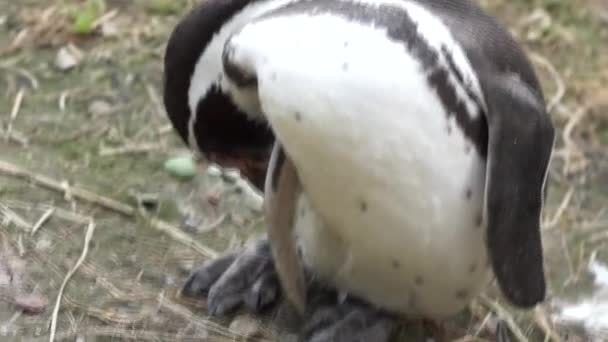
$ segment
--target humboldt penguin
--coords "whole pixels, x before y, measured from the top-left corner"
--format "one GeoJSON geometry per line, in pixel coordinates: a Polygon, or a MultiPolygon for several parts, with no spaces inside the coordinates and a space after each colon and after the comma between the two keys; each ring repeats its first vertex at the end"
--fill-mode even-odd
{"type": "Polygon", "coordinates": [[[205,0],[180,21],[168,40],[164,69],[164,101],[169,118],[182,139],[201,157],[224,166],[237,166],[260,190],[264,188],[270,237],[206,263],[192,272],[183,289],[183,294],[207,297],[211,315],[225,315],[243,306],[258,311],[275,304],[282,292],[298,307],[310,313],[304,336],[307,341],[386,341],[398,316],[444,319],[461,311],[494,277],[504,297],[516,307],[531,308],[544,300],[546,292],[540,227],[547,173],[554,142],[554,131],[534,69],[516,40],[493,18],[470,0],[205,0]],[[304,296],[313,283],[325,285],[341,295],[330,305],[311,306],[304,296]]]}

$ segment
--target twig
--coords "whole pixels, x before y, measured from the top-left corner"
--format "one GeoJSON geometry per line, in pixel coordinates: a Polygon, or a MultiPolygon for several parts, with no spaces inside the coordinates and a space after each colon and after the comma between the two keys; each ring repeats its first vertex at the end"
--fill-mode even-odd
{"type": "Polygon", "coordinates": [[[484,318],[479,325],[479,326],[474,335],[472,336],[477,337],[481,334],[481,333],[487,324],[492,315],[491,311],[490,313],[489,311],[484,318]]]}
{"type": "Polygon", "coordinates": [[[163,118],[165,117],[165,111],[163,106],[161,102],[158,97],[154,88],[151,84],[146,84],[146,90],[150,99],[151,100],[158,115],[163,118]]]}
{"type": "MultiPolygon", "coordinates": [[[[92,306],[81,304],[75,301],[67,295],[63,299],[64,305],[79,309],[87,313],[87,315],[94,317],[104,322],[112,324],[129,325],[133,325],[143,321],[153,315],[157,313],[156,307],[151,305],[143,306],[137,313],[133,314],[121,312],[121,310],[109,310],[105,308],[100,308],[92,306]]],[[[134,297],[132,300],[136,300],[134,297]]]]}
{"type": "Polygon", "coordinates": [[[39,142],[51,144],[60,144],[75,140],[81,137],[86,135],[90,138],[90,134],[95,133],[98,135],[104,133],[108,128],[107,124],[102,124],[102,126],[94,126],[84,127],[71,133],[64,136],[58,136],[51,138],[45,138],[43,139],[39,138],[35,139],[39,142]]]}
{"type": "MultiPolygon", "coordinates": [[[[165,299],[162,293],[158,297],[159,306],[179,316],[184,317],[188,321],[204,328],[209,331],[219,335],[222,335],[226,337],[237,338],[241,338],[246,337],[239,334],[228,329],[220,324],[208,320],[197,318],[190,310],[183,306],[179,304],[165,299]]],[[[268,341],[265,339],[259,339],[259,341],[268,341]]]]}
{"type": "Polygon", "coordinates": [[[171,124],[167,124],[167,125],[162,126],[157,129],[157,134],[162,135],[172,133],[174,132],[174,129],[172,125],[171,124]]]}
{"type": "Polygon", "coordinates": [[[53,342],[56,334],[57,318],[64,290],[67,283],[79,267],[83,262],[88,252],[89,244],[95,229],[95,224],[93,220],[91,220],[88,225],[85,237],[83,249],[80,257],[72,269],[68,271],[61,285],[58,293],[57,298],[53,311],[51,318],[51,322],[49,342],[53,342]]]}
{"type": "Polygon", "coordinates": [[[12,136],[13,125],[14,121],[17,117],[21,107],[24,95],[25,94],[23,89],[20,89],[17,94],[13,103],[13,106],[10,115],[9,120],[5,134],[5,141],[9,141],[11,134],[12,136]]]}
{"type": "Polygon", "coordinates": [[[451,342],[490,342],[489,340],[477,337],[478,336],[471,336],[467,335],[457,339],[452,340],[451,342]]]}
{"type": "Polygon", "coordinates": [[[212,222],[209,223],[198,229],[199,232],[208,232],[216,228],[226,219],[227,215],[225,212],[224,214],[220,215],[217,219],[212,222]]]}
{"type": "Polygon", "coordinates": [[[177,228],[164,221],[149,217],[149,215],[145,214],[142,209],[142,216],[147,219],[150,225],[157,230],[164,233],[168,235],[175,240],[191,248],[207,258],[216,258],[219,254],[219,253],[199,243],[191,238],[186,234],[177,228]]]}
{"type": "Polygon", "coordinates": [[[115,9],[103,15],[93,22],[92,27],[95,28],[96,28],[112,19],[118,14],[118,10],[115,9]]]}
{"type": "Polygon", "coordinates": [[[569,272],[569,276],[565,282],[565,284],[569,284],[571,282],[576,280],[574,263],[573,263],[569,248],[568,247],[566,237],[566,233],[562,232],[561,237],[561,246],[563,250],[566,261],[566,264],[569,272]]]}
{"type": "Polygon", "coordinates": [[[572,115],[565,126],[562,135],[562,137],[566,145],[575,145],[571,137],[573,131],[576,126],[581,122],[584,117],[589,111],[589,106],[580,107],[579,110],[572,115]]]}
{"type": "Polygon", "coordinates": [[[529,341],[517,324],[511,314],[496,301],[492,300],[485,296],[481,294],[480,298],[486,305],[502,319],[504,320],[515,337],[519,342],[527,342],[529,341]]]}
{"type": "Polygon", "coordinates": [[[531,53],[531,58],[546,68],[549,73],[553,79],[557,89],[554,95],[548,103],[547,106],[547,111],[551,112],[562,100],[566,92],[566,88],[565,83],[556,68],[548,59],[537,53],[531,53]]]}
{"type": "Polygon", "coordinates": [[[105,147],[100,148],[99,155],[102,156],[113,156],[126,154],[130,154],[145,153],[158,150],[161,150],[165,147],[161,144],[153,143],[142,143],[144,144],[122,146],[114,148],[103,148],[105,147]]]}
{"type": "Polygon", "coordinates": [[[69,91],[67,90],[61,93],[59,97],[58,105],[61,112],[65,112],[67,99],[69,95],[69,91]]]}
{"type": "MultiPolygon", "coordinates": [[[[111,326],[109,327],[97,327],[86,329],[71,329],[67,331],[57,333],[56,336],[58,340],[79,340],[75,337],[79,336],[90,337],[95,341],[95,337],[111,337],[113,341],[114,339],[140,341],[144,340],[147,341],[175,341],[179,340],[196,341],[202,341],[201,336],[185,336],[181,339],[176,338],[178,335],[170,334],[165,332],[149,330],[143,330],[125,329],[115,326],[111,326]]],[[[31,342],[43,341],[43,338],[30,340],[31,342]]],[[[226,338],[224,342],[231,342],[234,340],[226,338]]]]}
{"type": "Polygon", "coordinates": [[[562,340],[552,327],[547,318],[547,315],[545,311],[539,307],[537,307],[534,312],[534,319],[536,323],[543,331],[546,337],[545,340],[551,340],[555,342],[562,342],[562,340]]]}
{"type": "Polygon", "coordinates": [[[55,210],[54,208],[48,208],[43,214],[40,218],[34,225],[32,229],[31,233],[32,237],[42,225],[44,225],[51,216],[55,210]]]}
{"type": "Polygon", "coordinates": [[[0,172],[7,175],[28,180],[34,183],[49,189],[61,192],[66,194],[66,190],[73,196],[82,200],[103,206],[103,207],[128,216],[132,216],[136,213],[131,206],[80,188],[68,186],[67,190],[65,185],[44,175],[33,173],[13,164],[0,160],[0,172]]]}
{"type": "Polygon", "coordinates": [[[30,230],[32,226],[31,224],[4,204],[0,203],[0,214],[1,214],[10,222],[14,223],[18,228],[26,230],[30,230]]]}
{"type": "MultiPolygon", "coordinates": [[[[59,182],[43,175],[32,173],[8,162],[0,160],[0,174],[6,174],[10,176],[26,179],[46,188],[60,192],[91,203],[99,205],[107,209],[120,213],[129,217],[134,217],[137,213],[133,207],[127,204],[75,187],[70,187],[64,182],[59,182]]],[[[181,231],[165,221],[150,217],[142,208],[139,213],[146,219],[153,228],[168,235],[175,240],[191,248],[202,255],[208,258],[214,258],[220,255],[216,251],[197,242],[181,231]]],[[[27,225],[27,229],[30,230],[31,225],[27,225]]],[[[63,212],[60,214],[68,214],[63,212]]]]}
{"type": "Polygon", "coordinates": [[[39,83],[35,76],[29,71],[25,69],[21,68],[16,68],[15,70],[23,76],[28,79],[33,90],[37,90],[39,87],[39,83]]]}
{"type": "Polygon", "coordinates": [[[27,137],[21,132],[13,128],[11,132],[10,133],[6,131],[6,132],[0,128],[0,133],[4,136],[7,141],[11,141],[25,147],[29,144],[29,141],[27,137]]]}
{"type": "Polygon", "coordinates": [[[567,175],[572,171],[572,166],[571,158],[576,151],[583,159],[582,154],[576,145],[572,138],[572,133],[574,129],[582,120],[586,114],[590,112],[590,108],[588,105],[581,108],[571,116],[566,125],[562,133],[562,137],[565,145],[564,150],[564,160],[563,173],[567,175]]]}
{"type": "Polygon", "coordinates": [[[574,187],[570,187],[570,188],[564,196],[559,206],[554,215],[549,222],[546,223],[544,228],[547,229],[554,227],[560,220],[563,215],[563,214],[568,207],[570,203],[572,196],[574,192],[574,187]]]}

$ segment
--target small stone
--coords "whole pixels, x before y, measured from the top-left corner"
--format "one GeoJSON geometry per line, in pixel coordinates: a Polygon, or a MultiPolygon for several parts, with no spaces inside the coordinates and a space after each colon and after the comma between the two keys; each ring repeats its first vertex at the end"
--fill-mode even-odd
{"type": "Polygon", "coordinates": [[[91,102],[88,108],[89,113],[93,115],[106,115],[112,112],[112,106],[108,102],[101,100],[96,100],[92,102],[91,102]]]}
{"type": "Polygon", "coordinates": [[[61,48],[60,48],[56,56],[55,60],[55,64],[58,69],[65,71],[73,68],[80,63],[82,59],[82,55],[76,47],[70,46],[66,46],[61,48]]]}
{"type": "Polygon", "coordinates": [[[43,252],[48,250],[51,248],[52,244],[52,242],[47,238],[41,238],[37,240],[35,244],[35,250],[39,252],[43,252]]]}
{"type": "Polygon", "coordinates": [[[239,335],[245,338],[249,338],[260,337],[263,335],[263,329],[260,322],[246,315],[237,316],[231,323],[228,329],[234,332],[239,335]]]}
{"type": "Polygon", "coordinates": [[[48,305],[48,300],[40,294],[32,293],[33,294],[19,295],[15,296],[15,305],[26,314],[34,315],[38,314],[43,313],[48,305]]]}
{"type": "Polygon", "coordinates": [[[106,21],[101,24],[101,34],[106,37],[114,37],[118,36],[120,32],[116,23],[117,22],[111,21],[106,21]]]}

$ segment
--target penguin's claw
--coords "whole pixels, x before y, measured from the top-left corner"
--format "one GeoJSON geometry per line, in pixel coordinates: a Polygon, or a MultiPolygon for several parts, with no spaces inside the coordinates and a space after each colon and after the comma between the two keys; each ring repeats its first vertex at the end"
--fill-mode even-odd
{"type": "Polygon", "coordinates": [[[388,342],[393,334],[396,326],[396,318],[389,314],[363,303],[348,300],[340,305],[319,307],[313,313],[308,322],[304,325],[303,336],[305,342],[363,342],[367,341],[384,342],[388,342]]]}
{"type": "Polygon", "coordinates": [[[261,312],[275,304],[280,294],[280,287],[272,259],[268,241],[263,239],[239,252],[226,255],[206,263],[191,273],[182,289],[182,294],[191,297],[208,297],[208,310],[211,316],[222,316],[232,313],[243,306],[257,313],[261,312]]]}

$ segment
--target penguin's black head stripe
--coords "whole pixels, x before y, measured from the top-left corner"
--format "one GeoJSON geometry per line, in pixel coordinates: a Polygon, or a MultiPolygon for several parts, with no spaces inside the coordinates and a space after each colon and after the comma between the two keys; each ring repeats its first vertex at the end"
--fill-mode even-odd
{"type": "Polygon", "coordinates": [[[249,119],[244,113],[240,112],[228,96],[221,91],[218,86],[213,86],[198,104],[197,109],[197,119],[194,126],[195,137],[198,145],[203,153],[207,155],[211,153],[237,158],[245,155],[250,159],[264,160],[269,157],[274,139],[274,135],[267,123],[249,119]]]}
{"type": "Polygon", "coordinates": [[[189,91],[197,63],[225,23],[247,6],[260,0],[231,0],[229,1],[204,1],[188,14],[176,27],[170,36],[165,55],[164,66],[164,103],[169,119],[184,142],[190,145],[189,136],[193,136],[203,155],[208,158],[213,155],[231,158],[242,158],[254,162],[267,160],[275,137],[267,124],[250,120],[244,113],[239,110],[228,95],[222,92],[217,84],[210,87],[196,105],[196,112],[192,114],[189,104],[189,91]],[[189,123],[196,114],[193,127],[193,132],[189,132],[189,123]]]}
{"type": "Polygon", "coordinates": [[[192,76],[198,60],[210,43],[214,36],[231,17],[248,5],[260,0],[232,0],[228,1],[204,1],[189,13],[176,27],[170,37],[165,51],[164,68],[164,103],[170,120],[184,142],[188,145],[188,123],[192,114],[190,112],[188,95],[192,76]]]}

